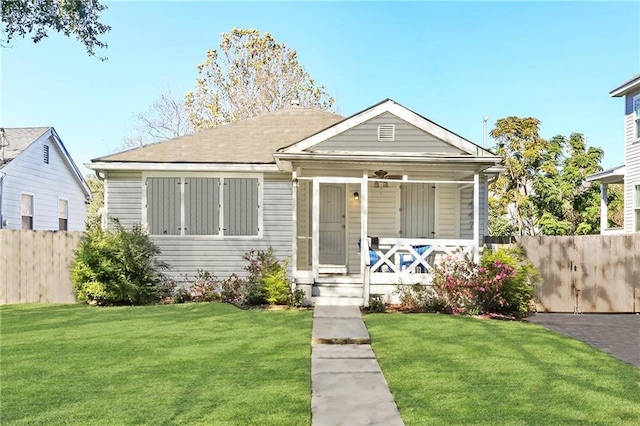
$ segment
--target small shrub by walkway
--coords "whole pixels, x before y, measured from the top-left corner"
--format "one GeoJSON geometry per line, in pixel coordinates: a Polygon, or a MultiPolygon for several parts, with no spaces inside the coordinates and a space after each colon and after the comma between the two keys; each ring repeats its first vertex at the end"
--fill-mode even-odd
{"type": "Polygon", "coordinates": [[[365,318],[374,350],[406,425],[450,424],[455,425],[579,424],[640,425],[640,370],[624,363],[579,341],[559,335],[534,324],[491,320],[435,314],[368,314],[365,318]]]}
{"type": "Polygon", "coordinates": [[[293,425],[310,424],[310,340],[312,317],[311,311],[286,311],[242,310],[230,305],[218,303],[192,304],[99,308],[82,305],[16,305],[0,307],[2,369],[1,367],[0,423],[4,425],[17,424],[230,424],[293,425]]]}

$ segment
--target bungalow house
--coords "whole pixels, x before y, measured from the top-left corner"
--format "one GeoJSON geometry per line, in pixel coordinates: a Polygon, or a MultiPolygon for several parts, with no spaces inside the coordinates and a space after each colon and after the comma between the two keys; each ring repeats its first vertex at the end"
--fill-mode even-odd
{"type": "Polygon", "coordinates": [[[171,265],[173,273],[193,275],[202,268],[220,277],[242,272],[244,253],[251,249],[262,250],[272,246],[277,257],[291,259],[291,273],[296,286],[304,290],[314,304],[365,304],[372,293],[391,296],[399,283],[429,283],[434,262],[449,256],[476,257],[487,228],[487,184],[497,173],[501,158],[399,104],[389,98],[347,118],[329,112],[295,106],[213,129],[95,159],[88,165],[105,180],[105,212],[127,226],[141,221],[163,252],[162,259],[171,265]]]}
{"type": "Polygon", "coordinates": [[[640,74],[638,74],[610,92],[611,97],[624,97],[625,115],[624,133],[625,159],[626,164],[588,176],[586,180],[601,182],[601,234],[631,233],[640,231],[640,74]],[[608,228],[608,184],[624,184],[624,226],[620,228],[608,228]]]}
{"type": "Polygon", "coordinates": [[[86,214],[86,203],[90,200],[91,192],[79,170],[53,127],[32,127],[30,128],[0,128],[0,229],[25,229],[29,230],[80,231],[85,230],[86,214]]]}

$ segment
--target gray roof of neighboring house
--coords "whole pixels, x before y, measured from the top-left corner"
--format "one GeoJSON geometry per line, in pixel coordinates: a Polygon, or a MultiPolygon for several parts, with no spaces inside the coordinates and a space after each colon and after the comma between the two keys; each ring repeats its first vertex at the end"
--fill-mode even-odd
{"type": "Polygon", "coordinates": [[[3,128],[4,132],[4,140],[0,141],[1,146],[0,149],[0,169],[4,167],[8,163],[15,158],[30,145],[46,132],[52,128],[50,127],[28,127],[26,128],[3,128]]]}
{"type": "Polygon", "coordinates": [[[93,159],[92,162],[140,162],[163,163],[228,163],[261,164],[276,163],[272,154],[280,148],[290,145],[333,125],[345,119],[336,113],[310,108],[293,106],[288,108],[188,135],[93,159]]]}
{"type": "Polygon", "coordinates": [[[640,88],[640,74],[637,74],[610,92],[610,96],[617,97],[622,96],[632,90],[640,88]]]}

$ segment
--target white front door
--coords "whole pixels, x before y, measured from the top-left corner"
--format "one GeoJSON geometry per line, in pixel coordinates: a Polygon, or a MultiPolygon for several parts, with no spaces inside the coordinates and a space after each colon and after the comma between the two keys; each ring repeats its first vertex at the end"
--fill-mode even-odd
{"type": "Polygon", "coordinates": [[[345,186],[341,184],[320,184],[319,229],[319,263],[325,265],[345,265],[345,186]]]}

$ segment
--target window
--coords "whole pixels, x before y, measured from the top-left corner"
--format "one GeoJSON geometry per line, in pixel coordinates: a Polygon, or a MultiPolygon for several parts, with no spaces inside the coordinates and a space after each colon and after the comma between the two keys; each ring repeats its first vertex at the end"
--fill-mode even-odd
{"type": "Polygon", "coordinates": [[[146,179],[147,211],[147,223],[150,235],[208,235],[231,236],[258,236],[260,231],[259,178],[192,177],[150,177],[146,179]]]}
{"type": "Polygon", "coordinates": [[[634,206],[635,226],[635,231],[640,231],[640,185],[635,185],[634,190],[635,188],[634,201],[634,206]]]}
{"type": "Polygon", "coordinates": [[[635,133],[635,137],[636,139],[640,139],[640,94],[635,96],[634,95],[633,101],[634,123],[635,133]]]}
{"type": "Polygon", "coordinates": [[[59,231],[68,231],[68,200],[59,199],[58,205],[58,209],[59,231]]]}
{"type": "Polygon", "coordinates": [[[43,160],[45,164],[49,164],[49,145],[46,145],[46,143],[43,147],[43,160]]]}
{"type": "Polygon", "coordinates": [[[22,229],[33,230],[33,209],[34,211],[33,195],[21,194],[21,209],[22,229]]]}

